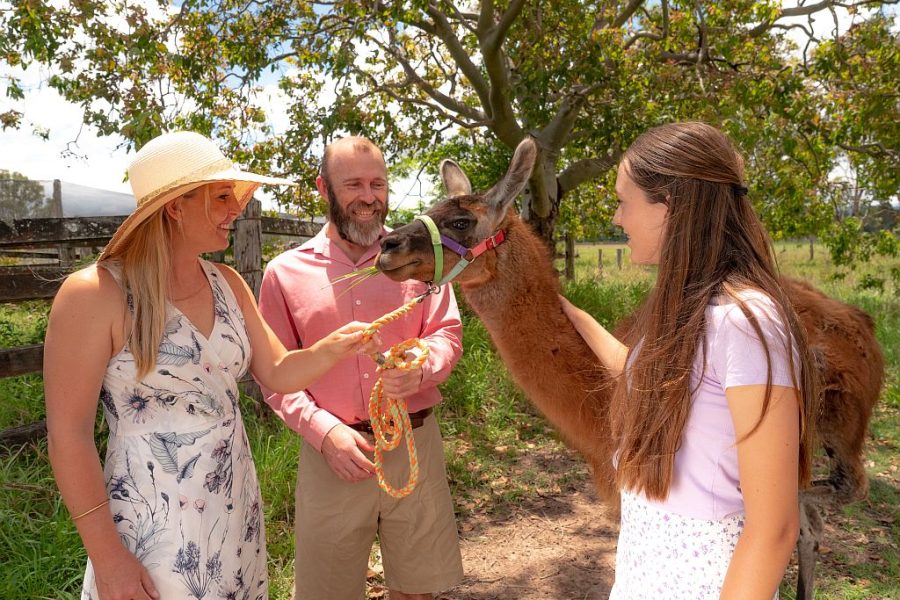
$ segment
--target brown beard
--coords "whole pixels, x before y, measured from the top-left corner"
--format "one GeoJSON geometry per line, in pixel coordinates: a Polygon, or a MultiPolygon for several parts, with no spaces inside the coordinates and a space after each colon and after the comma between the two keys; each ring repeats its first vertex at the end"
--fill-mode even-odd
{"type": "Polygon", "coordinates": [[[333,188],[330,182],[326,180],[325,184],[328,197],[328,205],[329,221],[334,224],[341,238],[358,246],[367,248],[378,240],[381,235],[387,214],[387,203],[376,202],[372,205],[368,205],[378,213],[379,218],[368,223],[362,224],[353,219],[352,214],[353,208],[364,203],[354,202],[349,205],[346,210],[340,206],[333,188]]]}

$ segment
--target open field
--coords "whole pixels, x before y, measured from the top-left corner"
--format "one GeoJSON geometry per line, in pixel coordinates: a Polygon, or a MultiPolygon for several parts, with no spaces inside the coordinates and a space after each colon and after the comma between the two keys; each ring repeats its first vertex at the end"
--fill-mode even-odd
{"type": "MultiPolygon", "coordinates": [[[[469,577],[463,586],[446,594],[446,599],[503,598],[600,598],[611,575],[609,559],[614,531],[599,508],[596,519],[584,512],[592,509],[587,470],[564,446],[509,379],[481,323],[466,310],[464,314],[465,355],[443,390],[446,399],[440,409],[448,468],[457,509],[469,577]],[[564,556],[551,574],[521,572],[528,554],[537,555],[553,545],[564,556]],[[560,579],[584,578],[578,594],[560,579]],[[575,562],[574,572],[558,566],[575,562]],[[551,543],[545,535],[558,530],[551,543]],[[509,574],[508,582],[496,573],[509,574]]],[[[872,489],[868,500],[825,514],[827,525],[819,570],[819,599],[900,598],[900,471],[900,355],[900,291],[896,279],[900,259],[883,260],[851,270],[834,269],[821,246],[815,248],[815,260],[809,261],[809,245],[805,243],[780,243],[777,249],[783,272],[809,279],[835,298],[861,306],[875,318],[887,361],[888,381],[872,421],[866,456],[872,489]]],[[[6,600],[47,598],[78,599],[85,557],[80,541],[57,494],[47,462],[45,442],[0,452],[0,598],[6,600]]],[[[293,491],[298,445],[296,437],[245,398],[243,408],[265,499],[272,599],[290,599],[293,571],[293,491]]],[[[626,255],[621,271],[615,266],[615,245],[603,245],[603,276],[596,278],[597,246],[579,245],[575,281],[566,285],[566,295],[609,325],[634,308],[651,283],[652,272],[629,265],[626,255]]],[[[0,429],[33,422],[44,416],[40,376],[0,379],[0,429]]],[[[5,347],[41,342],[46,324],[47,303],[31,302],[17,305],[0,305],[0,344],[5,347]]],[[[379,559],[374,554],[370,597],[381,597],[379,559]]],[[[782,598],[793,599],[792,585],[782,588],[782,598]]],[[[98,436],[102,451],[103,430],[98,421],[98,436]]]]}

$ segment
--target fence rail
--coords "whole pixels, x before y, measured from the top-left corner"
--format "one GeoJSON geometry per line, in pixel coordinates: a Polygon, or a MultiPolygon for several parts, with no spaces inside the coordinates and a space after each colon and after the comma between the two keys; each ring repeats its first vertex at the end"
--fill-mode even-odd
{"type": "Polygon", "coordinates": [[[72,270],[60,267],[52,267],[34,266],[25,268],[15,267],[0,267],[0,302],[18,302],[27,300],[52,298],[60,287],[65,276],[72,270]]]}
{"type": "Polygon", "coordinates": [[[11,377],[39,372],[42,370],[43,360],[43,344],[37,344],[21,347],[0,349],[0,377],[11,377]]]}
{"type": "Polygon", "coordinates": [[[55,218],[25,219],[18,219],[10,223],[0,221],[0,249],[15,248],[45,247],[55,244],[66,244],[72,246],[89,246],[104,245],[112,236],[118,227],[125,220],[124,216],[101,217],[55,218]]]}
{"type": "MultiPolygon", "coordinates": [[[[56,256],[57,250],[42,252],[19,249],[50,248],[69,246],[104,246],[126,217],[17,219],[10,223],[0,222],[0,251],[7,255],[23,255],[56,256]]],[[[252,201],[235,223],[234,256],[235,267],[257,294],[261,280],[261,251],[263,234],[309,238],[317,234],[320,225],[291,219],[262,216],[259,201],[252,201]]],[[[59,265],[0,266],[0,302],[18,302],[28,300],[52,298],[72,269],[62,259],[59,265]]],[[[40,372],[42,368],[43,345],[0,349],[0,378],[40,372]]]]}

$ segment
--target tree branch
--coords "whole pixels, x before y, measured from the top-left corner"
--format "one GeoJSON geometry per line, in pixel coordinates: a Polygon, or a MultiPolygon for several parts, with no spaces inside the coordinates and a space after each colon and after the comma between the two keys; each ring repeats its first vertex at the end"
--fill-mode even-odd
{"type": "Polygon", "coordinates": [[[900,156],[900,151],[888,148],[884,144],[879,142],[880,143],[870,143],[859,145],[853,145],[842,143],[836,144],[842,149],[849,152],[854,152],[878,158],[889,156],[895,157],[900,156]]]}
{"type": "Polygon", "coordinates": [[[465,129],[474,129],[486,126],[487,121],[466,121],[462,119],[457,115],[447,111],[441,107],[422,99],[408,96],[403,96],[394,91],[393,87],[406,87],[402,85],[390,86],[382,84],[378,84],[370,74],[364,73],[365,76],[370,79],[370,91],[363,93],[356,97],[357,101],[374,96],[378,93],[383,93],[399,103],[407,103],[421,106],[435,113],[442,119],[453,123],[465,129]]]}
{"type": "Polygon", "coordinates": [[[557,179],[561,196],[575,188],[586,181],[595,178],[608,170],[620,162],[622,151],[616,150],[605,156],[579,160],[572,163],[565,168],[559,175],[557,179]]]}
{"type": "Polygon", "coordinates": [[[434,20],[433,24],[421,22],[409,22],[413,25],[425,32],[435,36],[443,41],[452,57],[471,84],[479,98],[489,118],[492,118],[491,109],[489,84],[483,77],[479,69],[472,61],[469,54],[455,34],[449,23],[433,2],[430,2],[426,10],[427,14],[434,20]]]}
{"type": "Polygon", "coordinates": [[[514,20],[519,15],[524,4],[521,0],[513,0],[508,11],[503,16],[503,24],[486,27],[487,19],[486,15],[487,5],[493,5],[489,0],[482,3],[482,16],[479,21],[478,34],[479,45],[484,63],[490,81],[489,106],[488,112],[492,120],[491,130],[510,148],[514,148],[525,134],[516,120],[509,97],[510,83],[508,64],[503,48],[506,33],[514,20]]]}
{"type": "Polygon", "coordinates": [[[616,28],[620,27],[631,18],[638,9],[644,4],[645,0],[630,0],[628,4],[622,9],[622,11],[611,20],[607,19],[605,15],[601,14],[595,20],[594,26],[592,28],[592,34],[607,27],[616,28]]]}
{"type": "Polygon", "coordinates": [[[662,24],[662,29],[661,33],[657,34],[645,32],[638,32],[624,43],[624,49],[628,49],[636,42],[640,39],[648,39],[656,41],[661,41],[668,37],[669,29],[669,23],[668,0],[661,0],[662,24]]]}
{"type": "Polygon", "coordinates": [[[835,0],[823,0],[818,3],[782,9],[776,17],[768,21],[764,21],[750,30],[749,35],[752,37],[756,37],[768,31],[779,19],[784,18],[811,15],[824,10],[831,10],[835,8],[857,9],[866,5],[875,4],[883,5],[886,4],[897,4],[900,0],[860,0],[856,2],[842,2],[835,0]]]}
{"type": "Polygon", "coordinates": [[[478,15],[471,13],[462,13],[453,1],[448,3],[452,10],[454,15],[459,23],[468,30],[471,34],[477,34],[476,29],[471,23],[475,22],[477,26],[478,15]]]}
{"type": "Polygon", "coordinates": [[[477,31],[485,33],[490,29],[493,24],[494,5],[493,0],[481,0],[481,8],[478,19],[477,27],[477,31]]]}
{"type": "Polygon", "coordinates": [[[511,0],[509,7],[501,17],[493,30],[492,36],[498,45],[502,45],[510,28],[520,14],[525,4],[525,0],[511,0]]]}
{"type": "Polygon", "coordinates": [[[466,105],[442,93],[417,73],[406,57],[399,52],[397,43],[385,44],[370,36],[370,40],[396,59],[407,76],[407,81],[415,85],[436,102],[448,110],[452,111],[472,120],[484,121],[488,118],[484,113],[466,105]]]}
{"type": "Polygon", "coordinates": [[[599,82],[591,86],[576,86],[563,99],[560,103],[559,109],[550,122],[540,130],[536,137],[540,139],[543,147],[556,151],[560,150],[567,142],[579,114],[588,96],[603,84],[599,82]]]}

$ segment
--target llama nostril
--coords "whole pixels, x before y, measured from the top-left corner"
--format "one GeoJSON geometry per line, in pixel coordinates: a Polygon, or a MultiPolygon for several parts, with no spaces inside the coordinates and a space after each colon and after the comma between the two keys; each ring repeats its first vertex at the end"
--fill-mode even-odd
{"type": "Polygon", "coordinates": [[[381,242],[381,253],[387,253],[398,248],[402,244],[398,238],[390,236],[384,237],[381,242]]]}

